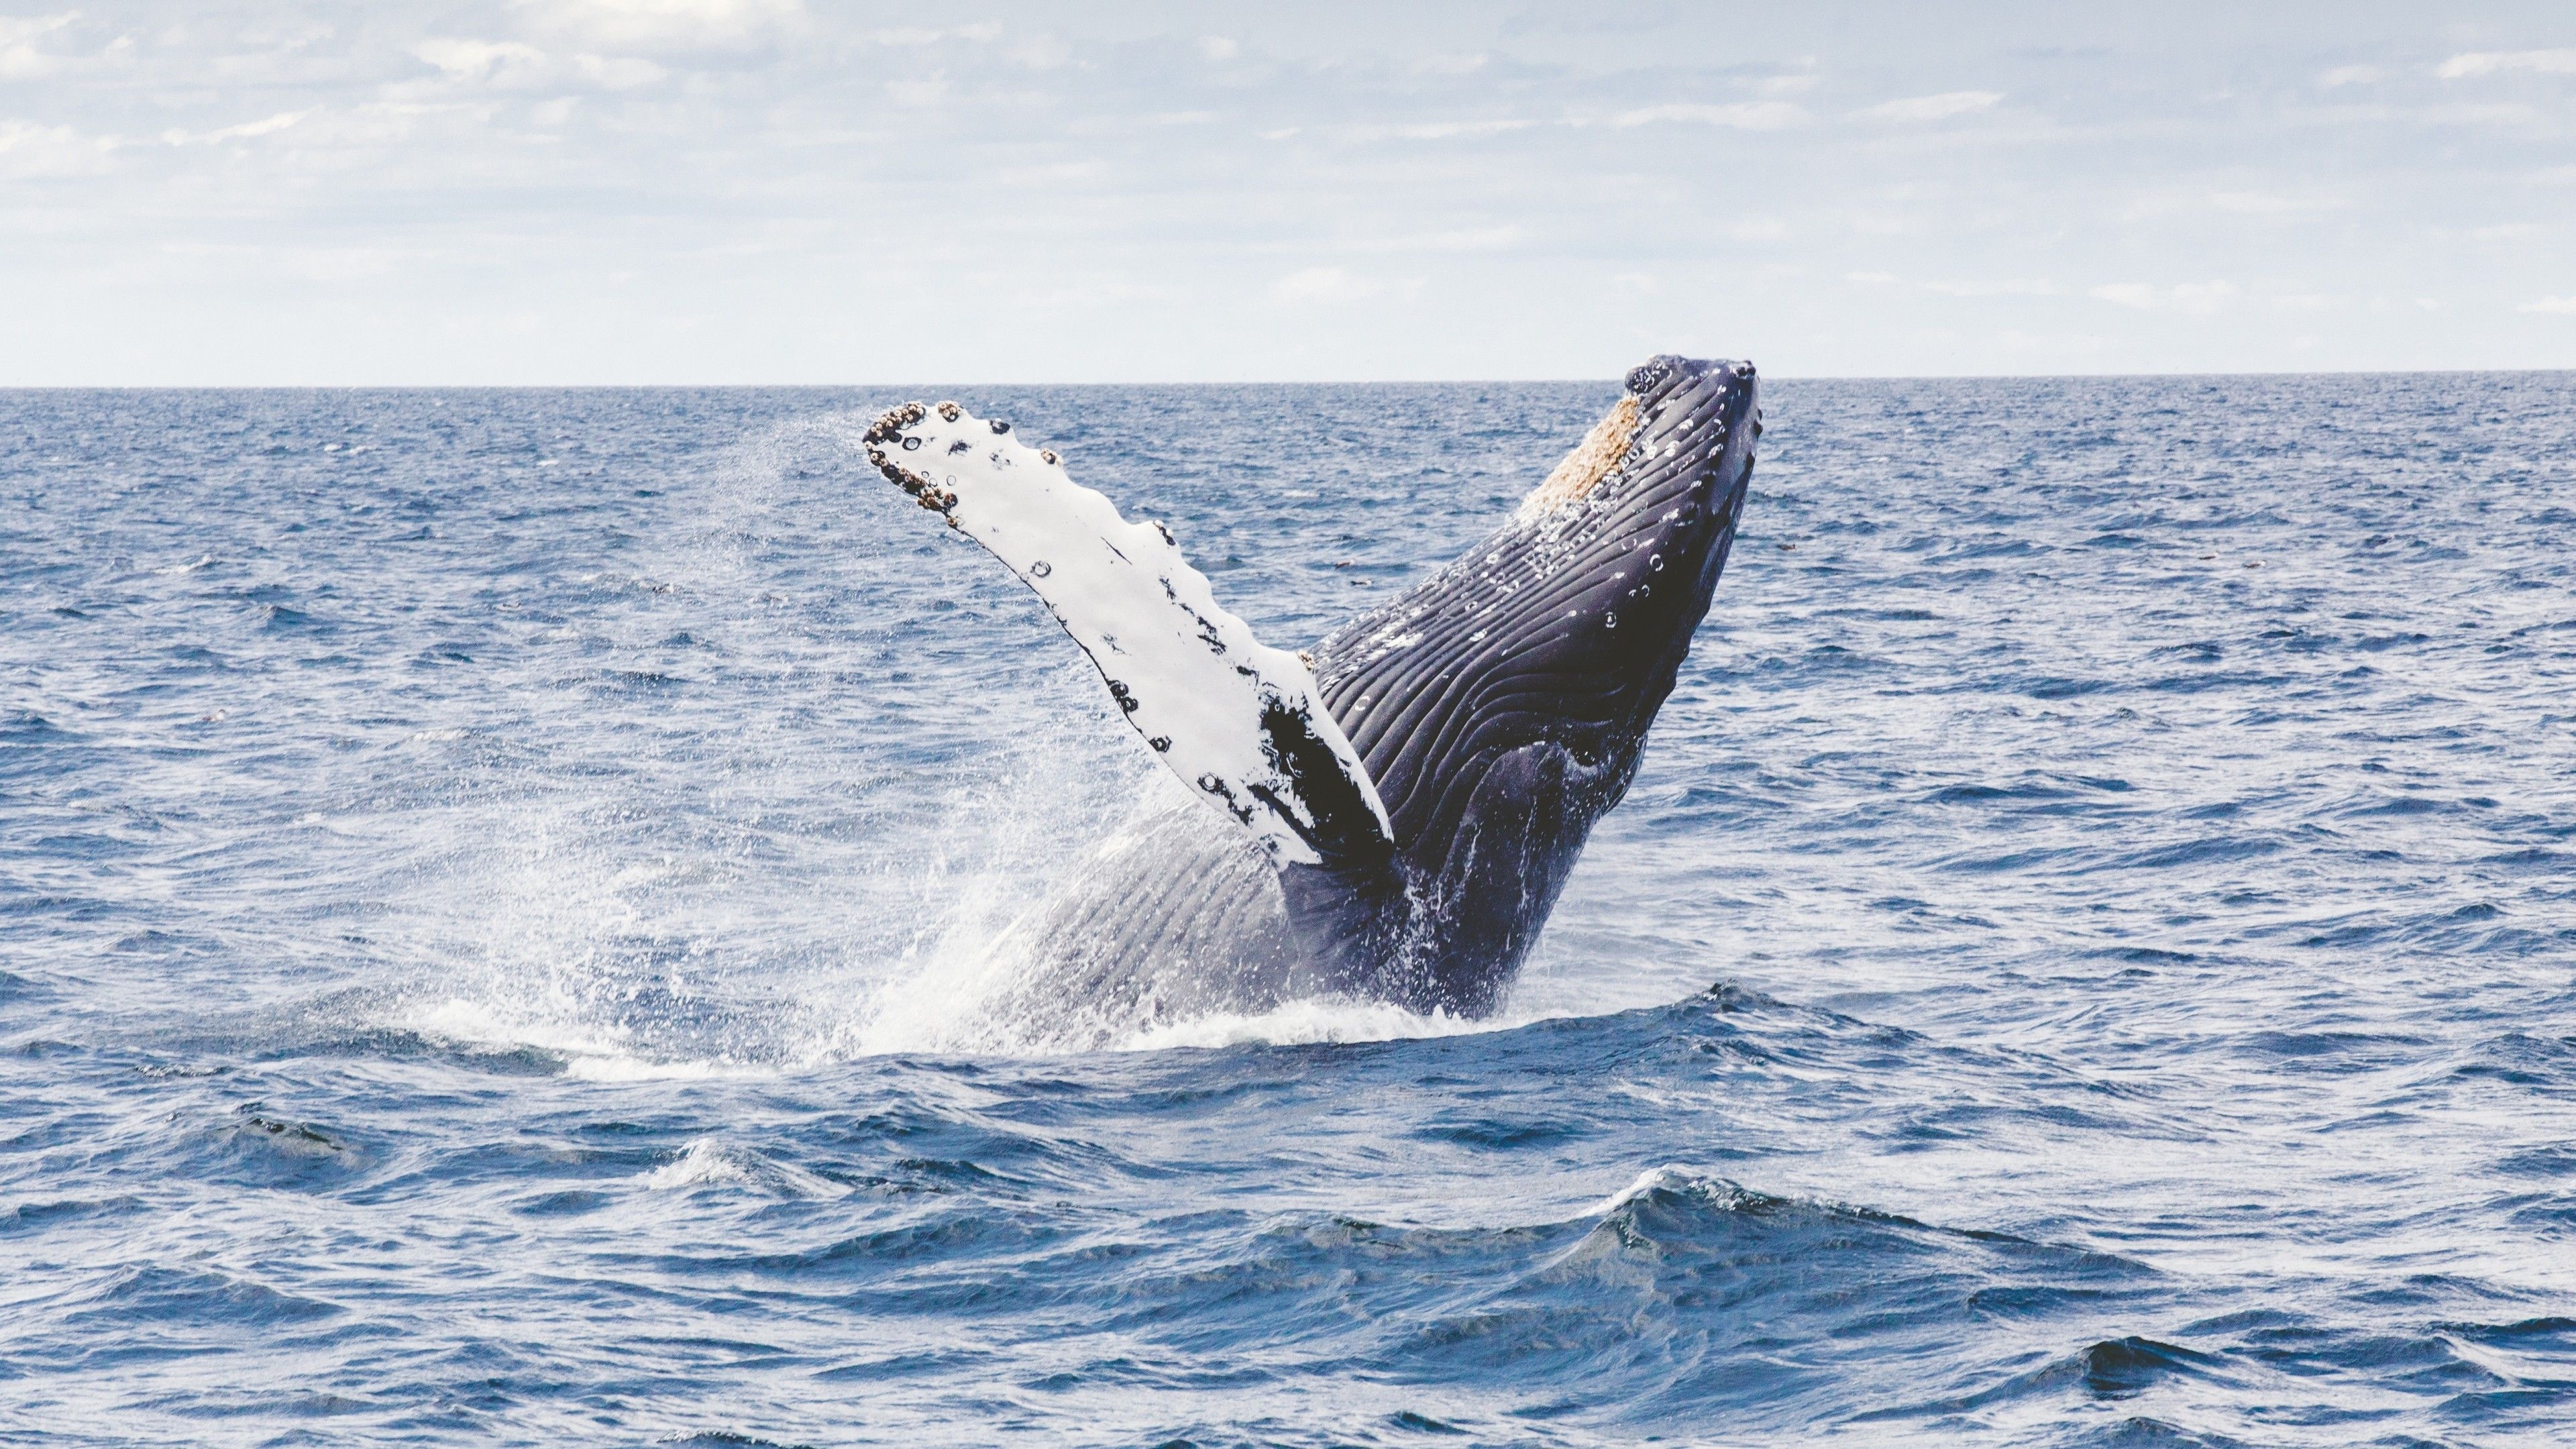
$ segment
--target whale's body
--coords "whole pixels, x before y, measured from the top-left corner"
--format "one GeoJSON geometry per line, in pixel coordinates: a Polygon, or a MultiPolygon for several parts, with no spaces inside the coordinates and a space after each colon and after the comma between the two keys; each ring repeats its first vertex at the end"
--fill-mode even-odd
{"type": "Polygon", "coordinates": [[[1357,997],[1470,1016],[1491,1012],[1539,934],[1595,821],[1622,797],[1725,564],[1750,477],[1760,423],[1751,365],[1658,357],[1630,372],[1621,400],[1492,536],[1413,591],[1342,626],[1302,657],[1266,649],[1217,605],[1158,525],[1128,525],[1098,496],[1069,483],[1051,453],[1033,453],[949,404],[890,412],[868,436],[886,474],[998,555],[1039,592],[1100,668],[1131,724],[1201,799],[1147,812],[1007,937],[1019,977],[1007,996],[1022,1009],[1101,1031],[1212,1010],[1258,1011],[1308,996],[1357,997]]]}

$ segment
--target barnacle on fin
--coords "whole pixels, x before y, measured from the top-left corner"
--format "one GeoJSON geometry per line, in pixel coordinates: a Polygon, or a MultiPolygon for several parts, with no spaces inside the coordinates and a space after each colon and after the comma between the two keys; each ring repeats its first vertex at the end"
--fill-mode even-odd
{"type": "Polygon", "coordinates": [[[903,429],[921,421],[925,414],[923,407],[917,402],[910,402],[891,409],[880,415],[864,436],[863,441],[870,444],[884,443],[896,439],[903,429]]]}

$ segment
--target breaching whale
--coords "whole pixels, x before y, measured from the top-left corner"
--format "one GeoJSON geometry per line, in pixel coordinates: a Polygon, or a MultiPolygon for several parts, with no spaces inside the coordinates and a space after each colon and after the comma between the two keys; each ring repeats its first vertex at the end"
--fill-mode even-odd
{"type": "Polygon", "coordinates": [[[1297,654],[1265,645],[1223,607],[1162,524],[1125,521],[1107,498],[1072,481],[1058,456],[950,402],[893,408],[864,433],[868,458],[884,476],[990,552],[1037,593],[1096,666],[1125,719],[1198,800],[1148,812],[1004,937],[1016,979],[992,1010],[1054,1023],[1047,1034],[1077,1041],[1211,1010],[1262,1011],[1295,999],[1334,995],[1470,1016],[1491,1012],[1538,936],[1595,821],[1622,798],[1726,561],[1746,494],[1761,424],[1752,364],[1657,356],[1628,373],[1622,397],[1491,536],[1421,585],[1297,654]]]}

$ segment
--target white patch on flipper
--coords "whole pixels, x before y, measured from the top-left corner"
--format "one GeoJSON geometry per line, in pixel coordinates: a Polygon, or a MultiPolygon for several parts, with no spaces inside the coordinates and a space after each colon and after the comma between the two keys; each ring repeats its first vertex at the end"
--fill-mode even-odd
{"type": "Polygon", "coordinates": [[[1128,522],[1104,495],[1073,482],[1053,456],[948,402],[933,408],[910,406],[888,413],[868,434],[871,462],[999,559],[1038,594],[1103,675],[1127,719],[1173,773],[1260,838],[1279,861],[1314,864],[1323,858],[1305,839],[1319,826],[1318,811],[1274,751],[1263,720],[1275,710],[1302,716],[1372,815],[1380,842],[1392,841],[1386,813],[1363,763],[1326,708],[1310,670],[1296,654],[1262,645],[1243,622],[1215,602],[1208,580],[1186,561],[1162,524],[1128,522]]]}

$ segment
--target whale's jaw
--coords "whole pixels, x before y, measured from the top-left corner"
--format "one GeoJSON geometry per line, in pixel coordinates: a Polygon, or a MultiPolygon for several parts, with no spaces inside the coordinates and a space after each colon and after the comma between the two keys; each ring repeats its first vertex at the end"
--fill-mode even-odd
{"type": "Polygon", "coordinates": [[[1670,691],[1727,558],[1749,481],[1760,424],[1755,370],[1747,363],[1658,357],[1630,372],[1624,396],[1497,532],[1419,588],[1335,631],[1316,651],[1323,698],[1374,778],[1393,828],[1398,857],[1388,877],[1292,869],[1282,875],[1293,930],[1330,985],[1414,1006],[1475,1015],[1492,1009],[1536,939],[1594,822],[1620,800],[1633,776],[1648,727],[1670,691]]]}

